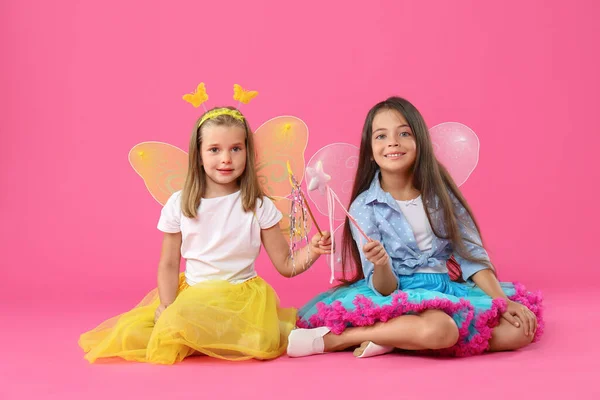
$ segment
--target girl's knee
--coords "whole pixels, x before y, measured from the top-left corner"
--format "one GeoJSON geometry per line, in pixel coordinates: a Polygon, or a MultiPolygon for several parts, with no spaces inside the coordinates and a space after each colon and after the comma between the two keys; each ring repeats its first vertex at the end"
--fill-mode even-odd
{"type": "Polygon", "coordinates": [[[525,330],[523,324],[519,327],[513,327],[509,332],[507,339],[508,345],[511,349],[516,350],[525,347],[530,344],[533,340],[533,335],[526,335],[525,330]]]}
{"type": "Polygon", "coordinates": [[[422,333],[423,335],[423,340],[425,343],[427,348],[435,350],[436,349],[441,349],[450,347],[456,344],[459,338],[459,331],[457,326],[453,319],[444,313],[444,317],[437,317],[435,323],[429,323],[425,325],[422,333]]]}
{"type": "Polygon", "coordinates": [[[533,340],[533,335],[526,336],[524,326],[516,327],[509,323],[502,322],[494,331],[491,337],[489,351],[508,351],[517,350],[530,344],[533,340]]]}

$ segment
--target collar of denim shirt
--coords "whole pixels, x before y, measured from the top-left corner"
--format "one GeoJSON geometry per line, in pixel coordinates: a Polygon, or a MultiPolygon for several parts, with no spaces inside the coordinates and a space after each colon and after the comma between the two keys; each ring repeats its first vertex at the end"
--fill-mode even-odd
{"type": "Polygon", "coordinates": [[[381,171],[377,170],[365,197],[365,204],[370,204],[376,201],[379,203],[384,203],[393,208],[399,211],[399,207],[396,201],[391,194],[383,190],[380,183],[380,172],[381,171]]]}
{"type": "MultiPolygon", "coordinates": [[[[386,204],[399,212],[401,212],[397,202],[390,193],[383,190],[380,183],[380,170],[377,170],[369,188],[366,192],[365,204],[371,204],[376,201],[377,202],[386,204]]],[[[426,204],[430,211],[430,213],[434,213],[439,205],[439,200],[437,196],[434,196],[433,200],[433,204],[425,199],[423,199],[423,203],[426,204]]]]}

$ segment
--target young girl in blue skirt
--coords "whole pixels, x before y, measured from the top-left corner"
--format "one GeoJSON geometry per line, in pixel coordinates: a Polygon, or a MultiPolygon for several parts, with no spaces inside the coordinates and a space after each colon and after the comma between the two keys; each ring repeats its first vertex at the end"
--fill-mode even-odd
{"type": "Polygon", "coordinates": [[[393,97],[375,105],[369,112],[363,128],[358,166],[351,199],[350,215],[356,220],[352,223],[346,220],[343,243],[344,284],[317,296],[299,311],[298,328],[290,333],[287,352],[290,357],[300,357],[355,348],[354,355],[361,358],[389,353],[396,349],[423,351],[440,355],[461,356],[475,355],[490,351],[516,350],[538,340],[542,333],[541,295],[529,292],[522,284],[499,282],[482,241],[479,229],[469,205],[447,171],[435,158],[432,143],[425,121],[417,109],[405,99],[393,97]],[[461,266],[462,278],[459,282],[450,279],[446,263],[453,256],[461,266]],[[349,276],[354,264],[354,276],[349,276]]]}

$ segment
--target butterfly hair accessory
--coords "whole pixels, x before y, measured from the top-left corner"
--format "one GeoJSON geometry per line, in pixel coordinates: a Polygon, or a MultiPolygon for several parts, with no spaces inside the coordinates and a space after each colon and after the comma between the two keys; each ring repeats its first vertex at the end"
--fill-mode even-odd
{"type": "MultiPolygon", "coordinates": [[[[228,115],[241,121],[245,120],[244,116],[237,110],[225,107],[208,111],[204,103],[209,99],[204,82],[201,82],[193,93],[189,93],[182,96],[183,100],[189,103],[196,108],[202,105],[205,113],[197,126],[199,126],[208,120],[223,115],[228,115]]],[[[238,84],[233,85],[234,92],[233,99],[238,101],[238,109],[243,104],[248,104],[258,95],[258,91],[248,91],[238,84]]]]}

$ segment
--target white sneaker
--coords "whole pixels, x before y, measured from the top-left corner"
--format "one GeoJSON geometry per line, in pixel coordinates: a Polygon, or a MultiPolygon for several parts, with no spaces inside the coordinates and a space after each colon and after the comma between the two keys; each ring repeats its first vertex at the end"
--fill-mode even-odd
{"type": "Polygon", "coordinates": [[[296,329],[291,332],[288,338],[287,355],[290,357],[301,357],[319,354],[324,354],[324,342],[323,337],[330,332],[330,329],[326,327],[318,327],[320,328],[306,329],[296,329]]]}

